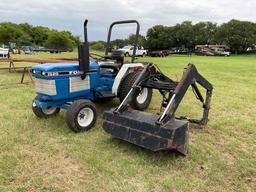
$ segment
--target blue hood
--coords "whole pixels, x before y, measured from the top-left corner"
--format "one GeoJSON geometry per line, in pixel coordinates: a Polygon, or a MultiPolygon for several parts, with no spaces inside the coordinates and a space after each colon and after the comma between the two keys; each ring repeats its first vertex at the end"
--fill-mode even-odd
{"type": "MultiPolygon", "coordinates": [[[[47,63],[43,64],[39,64],[32,67],[32,69],[36,71],[47,72],[51,72],[68,71],[74,71],[79,70],[79,64],[77,63],[47,63]]],[[[97,69],[98,65],[96,61],[92,60],[91,62],[90,60],[90,70],[95,69],[97,69]]]]}
{"type": "Polygon", "coordinates": [[[50,72],[65,71],[69,71],[78,70],[79,68],[79,67],[78,63],[47,63],[45,64],[41,64],[33,66],[32,69],[36,70],[37,71],[50,72]]]}

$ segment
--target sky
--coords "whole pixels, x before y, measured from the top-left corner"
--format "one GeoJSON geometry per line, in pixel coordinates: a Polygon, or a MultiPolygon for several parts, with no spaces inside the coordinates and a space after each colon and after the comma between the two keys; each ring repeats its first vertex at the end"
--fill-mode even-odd
{"type": "MultiPolygon", "coordinates": [[[[18,23],[26,22],[35,26],[40,25],[45,26],[59,30],[66,30],[70,31],[74,34],[82,37],[83,31],[83,22],[86,17],[89,20],[88,25],[88,37],[89,41],[98,40],[106,40],[109,25],[114,21],[120,20],[135,19],[139,21],[141,26],[141,34],[145,35],[148,28],[158,24],[171,26],[186,20],[190,20],[194,23],[201,21],[211,21],[220,24],[228,21],[232,19],[246,20],[256,22],[256,0],[169,0],[83,0],[0,0],[0,22],[4,22],[8,21],[18,23]]],[[[126,26],[115,27],[113,33],[113,38],[125,38],[130,34],[135,32],[135,25],[124,25],[126,26]]]]}

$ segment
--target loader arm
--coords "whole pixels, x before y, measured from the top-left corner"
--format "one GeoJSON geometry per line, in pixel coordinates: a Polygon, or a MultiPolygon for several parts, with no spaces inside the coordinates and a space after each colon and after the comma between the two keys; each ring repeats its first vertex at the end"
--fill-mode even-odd
{"type": "Polygon", "coordinates": [[[165,97],[166,91],[169,95],[165,102],[165,108],[164,112],[160,116],[156,123],[159,124],[164,124],[171,120],[171,119],[175,118],[175,113],[178,107],[189,87],[191,85],[194,92],[196,96],[202,103],[203,111],[203,115],[201,119],[187,119],[191,122],[201,125],[206,125],[208,121],[208,115],[210,107],[210,102],[213,88],[211,84],[200,74],[198,72],[196,68],[193,64],[189,64],[185,70],[181,79],[180,82],[174,81],[166,76],[153,64],[148,64],[143,70],[124,100],[115,111],[115,113],[121,113],[128,109],[129,103],[135,94],[137,94],[145,87],[154,89],[158,89],[161,94],[165,97]],[[198,90],[197,83],[206,89],[206,98],[204,99],[199,89],[198,90]]]}
{"type": "Polygon", "coordinates": [[[198,99],[202,102],[203,106],[203,116],[200,120],[194,119],[188,119],[190,122],[195,123],[202,125],[203,125],[207,124],[208,120],[208,115],[210,107],[210,103],[212,92],[213,86],[200,74],[198,72],[196,68],[193,64],[189,64],[184,73],[181,79],[176,87],[172,96],[168,104],[163,113],[160,117],[157,123],[165,123],[173,117],[178,107],[189,87],[191,85],[194,92],[198,99]],[[206,97],[205,101],[198,88],[196,84],[196,83],[200,84],[202,87],[206,89],[206,97]]]}

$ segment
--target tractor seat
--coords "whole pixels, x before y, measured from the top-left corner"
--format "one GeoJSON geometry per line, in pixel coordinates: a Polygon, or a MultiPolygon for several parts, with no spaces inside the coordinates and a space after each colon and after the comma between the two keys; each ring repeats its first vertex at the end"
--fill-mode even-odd
{"type": "Polygon", "coordinates": [[[106,55],[105,58],[105,62],[100,63],[101,72],[106,73],[110,73],[115,76],[118,73],[124,62],[124,55],[122,51],[116,50],[112,52],[111,55],[106,55]]]}
{"type": "Polygon", "coordinates": [[[100,68],[111,68],[120,69],[121,67],[121,63],[106,62],[104,62],[100,64],[100,68]]]}
{"type": "Polygon", "coordinates": [[[100,62],[100,68],[102,72],[105,71],[105,72],[108,71],[110,72],[110,70],[112,74],[115,75],[118,73],[122,65],[121,63],[106,62],[102,62],[101,64],[100,62]]]}

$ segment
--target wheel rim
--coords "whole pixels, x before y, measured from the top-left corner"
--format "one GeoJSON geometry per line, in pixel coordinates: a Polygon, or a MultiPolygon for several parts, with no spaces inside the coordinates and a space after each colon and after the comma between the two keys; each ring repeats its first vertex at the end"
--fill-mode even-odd
{"type": "Polygon", "coordinates": [[[143,88],[141,92],[139,94],[136,99],[139,104],[143,104],[147,99],[148,95],[148,89],[147,88],[143,88]]]}
{"type": "Polygon", "coordinates": [[[56,110],[57,107],[51,107],[47,109],[42,109],[43,113],[47,115],[49,115],[53,114],[56,110]]]}
{"type": "Polygon", "coordinates": [[[78,112],[77,120],[79,125],[83,127],[85,127],[89,126],[92,122],[94,118],[94,114],[92,109],[87,107],[82,109],[81,109],[79,113],[78,112]]]}

